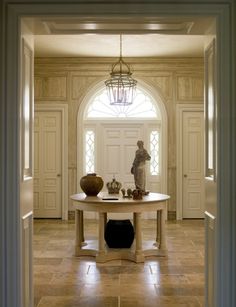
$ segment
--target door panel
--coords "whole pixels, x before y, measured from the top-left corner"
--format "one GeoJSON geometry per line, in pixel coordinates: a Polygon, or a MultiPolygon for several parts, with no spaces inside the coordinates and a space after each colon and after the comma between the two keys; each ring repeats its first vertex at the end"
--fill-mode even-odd
{"type": "MultiPolygon", "coordinates": [[[[115,175],[116,180],[122,183],[122,188],[130,188],[134,189],[134,181],[133,176],[130,171],[133,161],[135,152],[137,148],[136,144],[138,140],[142,138],[142,126],[131,127],[126,127],[123,125],[116,126],[118,125],[111,124],[111,125],[103,127],[103,152],[97,161],[101,161],[103,165],[102,170],[103,168],[102,176],[104,180],[106,191],[106,183],[112,180],[115,175]]],[[[108,218],[119,219],[131,219],[133,214],[108,214],[108,218]]]]}
{"type": "Polygon", "coordinates": [[[134,183],[133,176],[130,172],[131,167],[133,162],[135,152],[137,148],[137,140],[142,138],[142,127],[130,128],[122,126],[124,125],[118,127],[114,125],[107,127],[106,125],[103,129],[103,145],[104,151],[101,155],[99,160],[103,163],[102,171],[103,169],[102,175],[105,183],[112,180],[115,175],[117,181],[118,180],[122,183],[122,187],[127,188],[134,188],[134,183]]]}
{"type": "Polygon", "coordinates": [[[203,112],[193,112],[184,112],[183,117],[183,185],[183,218],[204,218],[204,148],[203,150],[204,139],[203,135],[204,131],[204,125],[203,112]]]}
{"type": "Polygon", "coordinates": [[[33,151],[33,140],[32,136],[33,124],[33,105],[34,101],[33,96],[33,60],[34,56],[33,51],[33,39],[32,34],[25,23],[22,22],[21,27],[22,32],[21,49],[21,109],[21,128],[20,132],[21,148],[20,152],[21,170],[20,195],[20,201],[21,231],[20,236],[21,264],[21,271],[22,273],[20,282],[21,296],[21,304],[18,302],[20,306],[29,307],[33,307],[33,286],[32,251],[33,219],[33,159],[32,155],[33,151]]]}
{"type": "Polygon", "coordinates": [[[61,218],[62,214],[62,198],[61,175],[62,170],[61,161],[62,150],[61,145],[61,112],[57,111],[51,111],[47,112],[43,111],[37,111],[35,114],[35,163],[34,194],[34,216],[40,218],[61,218]]]}

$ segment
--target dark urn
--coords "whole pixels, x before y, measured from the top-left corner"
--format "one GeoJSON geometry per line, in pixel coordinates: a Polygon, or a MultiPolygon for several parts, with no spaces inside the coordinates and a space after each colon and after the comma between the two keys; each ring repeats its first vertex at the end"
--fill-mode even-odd
{"type": "Polygon", "coordinates": [[[107,244],[109,248],[130,248],[133,242],[134,238],[134,229],[132,224],[130,220],[109,220],[106,225],[105,229],[105,233],[104,237],[107,244]]]}
{"type": "Polygon", "coordinates": [[[100,176],[95,173],[90,173],[85,176],[83,176],[80,180],[80,184],[81,188],[86,195],[89,196],[97,196],[98,193],[102,190],[104,183],[102,177],[100,176]]]}

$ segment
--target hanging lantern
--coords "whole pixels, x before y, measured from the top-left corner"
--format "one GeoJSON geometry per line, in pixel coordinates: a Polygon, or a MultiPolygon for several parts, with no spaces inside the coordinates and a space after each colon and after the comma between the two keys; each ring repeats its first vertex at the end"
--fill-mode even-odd
{"type": "Polygon", "coordinates": [[[137,81],[133,79],[130,67],[122,58],[122,37],[120,34],[120,56],[117,62],[113,64],[109,79],[105,81],[107,92],[109,99],[111,105],[119,105],[124,106],[132,104],[133,100],[135,96],[137,81]]]}

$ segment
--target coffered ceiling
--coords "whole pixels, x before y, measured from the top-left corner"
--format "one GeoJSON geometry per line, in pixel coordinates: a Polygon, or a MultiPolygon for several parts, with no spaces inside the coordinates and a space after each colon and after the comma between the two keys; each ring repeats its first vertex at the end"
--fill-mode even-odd
{"type": "Polygon", "coordinates": [[[40,57],[119,57],[119,34],[122,34],[122,53],[124,57],[199,57],[203,56],[205,34],[213,21],[209,18],[194,19],[188,18],[139,18],[122,18],[116,17],[112,18],[104,17],[96,18],[96,21],[93,17],[83,18],[74,17],[66,18],[59,17],[51,19],[40,18],[28,21],[31,25],[35,34],[35,56],[40,57]]]}

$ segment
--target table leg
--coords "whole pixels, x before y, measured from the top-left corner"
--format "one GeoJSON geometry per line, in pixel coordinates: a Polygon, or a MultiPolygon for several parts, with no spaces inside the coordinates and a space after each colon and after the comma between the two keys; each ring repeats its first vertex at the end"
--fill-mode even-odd
{"type": "Polygon", "coordinates": [[[165,222],[166,216],[166,209],[163,209],[159,212],[161,212],[161,230],[160,245],[160,249],[165,250],[166,250],[166,241],[165,230],[165,226],[166,220],[165,222]]]}
{"type": "Polygon", "coordinates": [[[106,228],[107,220],[107,213],[104,213],[104,230],[106,228]]]}
{"type": "Polygon", "coordinates": [[[134,212],[133,214],[133,221],[134,233],[136,233],[136,216],[134,212]]]}
{"type": "Polygon", "coordinates": [[[136,212],[134,213],[135,227],[135,233],[136,245],[135,252],[136,262],[143,262],[144,260],[144,256],[142,248],[142,238],[141,221],[141,214],[140,212],[136,212]]]}
{"type": "Polygon", "coordinates": [[[156,215],[156,242],[153,244],[156,245],[158,247],[160,247],[161,235],[161,210],[157,210],[156,215]]]}
{"type": "Polygon", "coordinates": [[[84,224],[83,211],[81,211],[80,215],[80,219],[79,224],[80,226],[81,240],[84,244],[85,239],[84,238],[84,224]]]}
{"type": "Polygon", "coordinates": [[[100,212],[99,213],[99,239],[98,250],[99,256],[105,254],[105,245],[104,232],[104,228],[106,213],[100,212]]]}
{"type": "Polygon", "coordinates": [[[82,232],[81,219],[81,215],[82,211],[76,209],[75,212],[75,237],[76,235],[75,244],[75,256],[79,256],[79,251],[81,250],[82,242],[82,236],[83,236],[82,232]]]}

